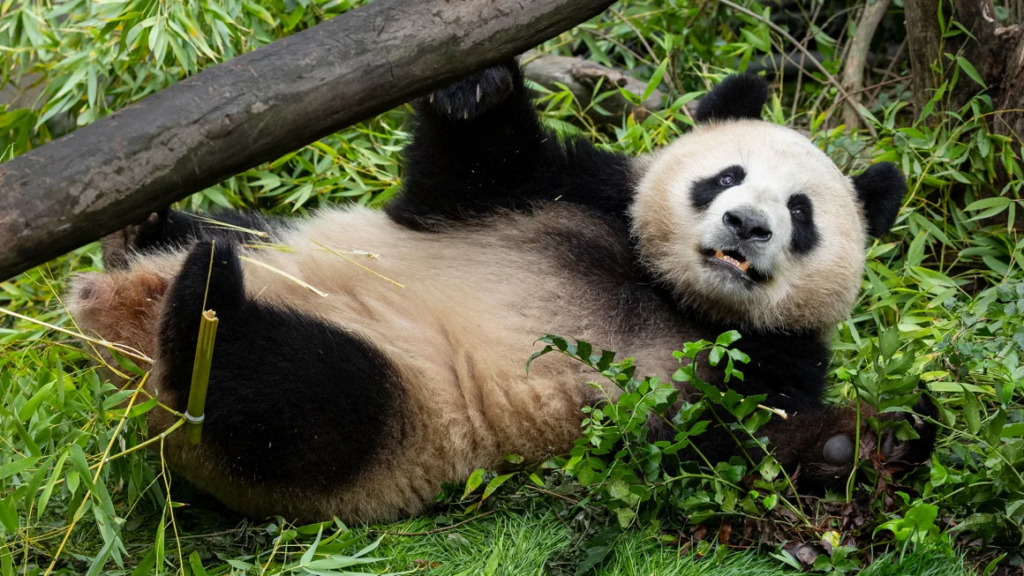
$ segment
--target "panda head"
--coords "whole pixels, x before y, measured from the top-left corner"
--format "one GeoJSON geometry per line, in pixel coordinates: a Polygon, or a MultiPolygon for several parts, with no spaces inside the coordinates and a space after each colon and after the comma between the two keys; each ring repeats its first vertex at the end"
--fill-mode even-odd
{"type": "Polygon", "coordinates": [[[744,328],[768,330],[823,330],[847,318],[860,289],[866,240],[886,233],[894,222],[907,189],[903,175],[890,163],[878,163],[856,177],[848,177],[804,136],[788,128],[760,120],[760,114],[768,95],[767,83],[757,76],[730,76],[702,100],[695,116],[698,127],[666,148],[640,161],[640,178],[631,210],[632,224],[643,261],[661,281],[667,283],[687,306],[718,320],[744,328]]]}

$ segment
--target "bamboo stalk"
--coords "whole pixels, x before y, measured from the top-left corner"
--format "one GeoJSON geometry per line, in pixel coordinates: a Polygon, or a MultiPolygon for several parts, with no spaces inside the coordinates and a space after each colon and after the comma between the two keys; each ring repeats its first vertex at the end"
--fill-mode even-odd
{"type": "Polygon", "coordinates": [[[217,327],[219,320],[213,310],[207,310],[202,314],[187,410],[185,416],[187,437],[189,444],[198,445],[201,439],[202,423],[205,417],[205,405],[217,327]]]}

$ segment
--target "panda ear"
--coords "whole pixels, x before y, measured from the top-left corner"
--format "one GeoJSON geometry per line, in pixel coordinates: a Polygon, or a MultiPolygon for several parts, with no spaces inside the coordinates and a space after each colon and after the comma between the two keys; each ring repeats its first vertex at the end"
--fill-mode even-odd
{"type": "Polygon", "coordinates": [[[760,119],[762,110],[768,98],[768,84],[762,77],[750,74],[729,76],[725,79],[700,100],[694,119],[699,123],[739,119],[760,119]]]}
{"type": "Polygon", "coordinates": [[[889,231],[895,221],[907,190],[906,179],[894,163],[883,162],[871,166],[862,173],[852,178],[857,197],[864,210],[868,226],[868,234],[872,237],[877,238],[889,231]]]}

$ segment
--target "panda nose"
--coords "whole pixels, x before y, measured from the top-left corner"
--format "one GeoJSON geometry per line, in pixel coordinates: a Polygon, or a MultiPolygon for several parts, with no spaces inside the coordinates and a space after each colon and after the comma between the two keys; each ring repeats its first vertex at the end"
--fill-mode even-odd
{"type": "Polygon", "coordinates": [[[761,212],[748,208],[738,208],[727,212],[723,216],[723,224],[740,239],[746,241],[767,242],[772,235],[767,219],[761,212]]]}

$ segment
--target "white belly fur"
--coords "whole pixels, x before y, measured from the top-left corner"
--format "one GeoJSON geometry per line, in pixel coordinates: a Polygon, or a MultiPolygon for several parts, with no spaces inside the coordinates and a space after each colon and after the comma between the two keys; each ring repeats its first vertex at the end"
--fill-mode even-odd
{"type": "MultiPolygon", "coordinates": [[[[581,221],[577,211],[549,207],[537,215],[502,214],[489,222],[438,233],[417,232],[397,225],[380,212],[361,207],[320,212],[274,239],[288,249],[246,249],[243,255],[291,275],[328,294],[324,297],[264,266],[243,261],[247,294],[261,302],[296,309],[357,334],[381,350],[398,368],[405,395],[402,408],[404,439],[394,453],[383,454],[356,482],[331,494],[282,494],[222,480],[207,456],[169,437],[168,455],[181,471],[234,508],[256,515],[276,512],[285,500],[297,515],[313,518],[335,515],[347,520],[384,520],[418,512],[435,496],[442,482],[462,482],[475,467],[499,467],[508,454],[518,454],[534,461],[567,451],[579,433],[580,407],[601,395],[585,383],[601,377],[574,360],[552,353],[534,362],[528,375],[525,361],[540,348],[536,338],[548,333],[590,341],[598,351],[603,347],[636,357],[640,368],[667,377],[677,364],[670,354],[683,343],[676,330],[644,330],[629,337],[610,329],[614,303],[536,247],[551,226],[577,230],[581,221]]],[[[181,262],[181,253],[142,257],[132,267],[170,277],[181,262]]],[[[170,423],[163,415],[150,415],[151,431],[160,431],[170,423]]],[[[160,371],[158,364],[150,385],[159,389],[160,371]]]]}

